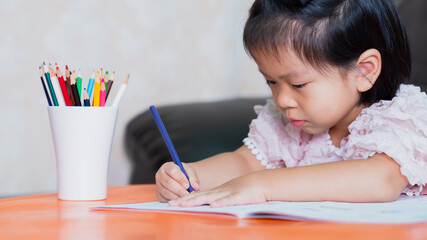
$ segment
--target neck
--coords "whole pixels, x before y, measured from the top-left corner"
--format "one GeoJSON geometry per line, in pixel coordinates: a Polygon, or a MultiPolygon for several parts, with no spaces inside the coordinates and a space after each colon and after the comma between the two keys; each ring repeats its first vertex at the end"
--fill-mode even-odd
{"type": "Polygon", "coordinates": [[[334,146],[339,147],[343,138],[347,137],[350,133],[348,129],[348,127],[357,117],[360,113],[366,106],[360,105],[359,105],[350,110],[343,119],[331,128],[329,130],[329,134],[332,142],[334,146]]]}

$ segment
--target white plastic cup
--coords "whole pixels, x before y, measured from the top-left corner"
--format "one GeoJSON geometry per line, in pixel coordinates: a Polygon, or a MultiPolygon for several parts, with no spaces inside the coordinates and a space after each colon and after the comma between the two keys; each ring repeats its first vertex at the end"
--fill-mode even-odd
{"type": "Polygon", "coordinates": [[[99,200],[106,199],[107,191],[107,177],[110,154],[118,112],[118,107],[59,107],[48,107],[48,111],[53,140],[56,158],[57,168],[57,184],[58,198],[62,200],[74,200],[78,201],[99,200]]]}

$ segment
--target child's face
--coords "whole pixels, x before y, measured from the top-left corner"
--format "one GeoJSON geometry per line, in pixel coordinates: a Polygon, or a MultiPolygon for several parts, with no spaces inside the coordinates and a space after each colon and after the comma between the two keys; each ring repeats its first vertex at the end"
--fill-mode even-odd
{"type": "Polygon", "coordinates": [[[329,68],[326,73],[322,74],[309,65],[300,60],[293,52],[287,51],[286,56],[281,57],[281,61],[266,57],[261,54],[255,56],[260,71],[264,76],[271,89],[274,100],[276,105],[280,111],[294,126],[301,127],[303,131],[312,134],[318,134],[323,132],[328,129],[337,128],[346,131],[348,126],[359,114],[363,107],[357,105],[360,95],[356,87],[355,74],[350,72],[345,79],[336,68],[329,68]]]}

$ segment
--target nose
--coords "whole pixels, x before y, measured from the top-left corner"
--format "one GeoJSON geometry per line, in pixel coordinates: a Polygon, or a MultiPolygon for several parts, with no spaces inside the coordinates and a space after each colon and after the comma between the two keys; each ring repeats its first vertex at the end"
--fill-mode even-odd
{"type": "Polygon", "coordinates": [[[278,107],[286,109],[289,108],[293,108],[297,107],[297,103],[290,90],[283,88],[279,88],[276,95],[276,105],[278,105],[278,107]]]}

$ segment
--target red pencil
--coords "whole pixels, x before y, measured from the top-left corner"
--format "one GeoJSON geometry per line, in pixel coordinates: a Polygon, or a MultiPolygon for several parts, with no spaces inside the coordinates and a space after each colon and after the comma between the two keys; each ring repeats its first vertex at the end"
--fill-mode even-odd
{"type": "Polygon", "coordinates": [[[70,97],[68,93],[67,87],[66,87],[64,79],[62,74],[57,65],[56,63],[56,65],[57,75],[61,90],[63,94],[66,105],[67,106],[71,106],[73,105],[71,101],[70,97]]]}

